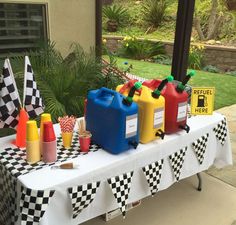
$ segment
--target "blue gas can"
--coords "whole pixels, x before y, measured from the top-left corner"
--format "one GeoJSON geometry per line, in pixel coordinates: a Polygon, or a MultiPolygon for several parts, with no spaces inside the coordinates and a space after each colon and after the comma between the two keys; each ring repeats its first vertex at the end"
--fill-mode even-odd
{"type": "Polygon", "coordinates": [[[137,104],[133,102],[129,106],[123,103],[124,96],[117,92],[103,87],[101,89],[95,90],[89,92],[87,100],[86,115],[86,127],[92,134],[92,139],[95,143],[99,145],[104,149],[113,154],[118,154],[132,148],[136,148],[138,144],[139,140],[138,125],[138,108],[137,104]]]}

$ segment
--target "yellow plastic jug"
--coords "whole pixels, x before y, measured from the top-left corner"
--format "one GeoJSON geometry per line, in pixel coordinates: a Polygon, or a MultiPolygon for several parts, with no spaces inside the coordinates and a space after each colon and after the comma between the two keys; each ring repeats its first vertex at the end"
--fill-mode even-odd
{"type": "MultiPolygon", "coordinates": [[[[164,124],[165,118],[164,120],[165,111],[164,113],[165,107],[165,100],[163,96],[159,96],[158,98],[154,98],[152,95],[152,90],[147,87],[143,86],[142,87],[140,92],[136,91],[133,98],[133,101],[137,103],[139,107],[139,120],[140,142],[142,143],[146,143],[152,141],[157,138],[159,137],[164,138],[164,124]]],[[[129,92],[129,88],[127,87],[123,93],[126,97],[127,96],[129,92]]],[[[116,91],[120,91],[120,90],[123,86],[124,85],[121,85],[117,86],[116,91]]]]}

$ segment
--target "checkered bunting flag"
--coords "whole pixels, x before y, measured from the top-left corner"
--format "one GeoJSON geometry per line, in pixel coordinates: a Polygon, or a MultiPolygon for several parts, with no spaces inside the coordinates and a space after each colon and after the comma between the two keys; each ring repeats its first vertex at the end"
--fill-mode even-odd
{"type": "Polygon", "coordinates": [[[21,190],[22,192],[20,201],[21,221],[21,225],[34,225],[39,224],[39,223],[45,212],[49,204],[51,199],[55,192],[54,190],[33,190],[28,188],[22,187],[21,186],[21,190]]]}
{"type": "Polygon", "coordinates": [[[17,182],[16,178],[12,176],[10,172],[3,166],[0,163],[0,178],[1,176],[0,183],[0,210],[0,224],[15,224],[18,218],[17,205],[17,189],[16,191],[17,186],[17,182]]]}
{"type": "Polygon", "coordinates": [[[179,181],[179,176],[180,178],[181,171],[184,161],[185,156],[187,149],[187,147],[186,147],[182,149],[181,149],[177,152],[176,152],[169,156],[170,161],[174,175],[175,175],[176,181],[179,181]]]}
{"type": "Polygon", "coordinates": [[[81,211],[87,207],[94,199],[96,195],[97,189],[99,188],[100,184],[100,182],[95,182],[87,184],[86,184],[74,187],[68,188],[68,192],[71,199],[72,206],[73,212],[73,219],[77,217],[81,211]]]}
{"type": "Polygon", "coordinates": [[[9,59],[5,59],[4,66],[2,72],[0,84],[0,128],[16,128],[16,127],[18,123],[19,116],[18,115],[18,109],[20,105],[20,101],[18,91],[15,82],[14,77],[9,59]]]}
{"type": "Polygon", "coordinates": [[[34,74],[28,56],[25,56],[25,71],[24,94],[24,105],[27,112],[30,118],[34,118],[44,112],[44,107],[42,98],[40,92],[37,87],[37,83],[36,83],[34,74]]]}
{"type": "Polygon", "coordinates": [[[208,139],[209,135],[208,132],[207,134],[198,139],[194,142],[193,141],[192,146],[195,152],[197,157],[200,164],[202,164],[204,160],[204,157],[206,149],[208,139]]]}
{"type": "Polygon", "coordinates": [[[148,165],[142,168],[143,171],[146,177],[152,196],[158,191],[160,184],[161,177],[162,173],[163,163],[164,163],[164,159],[162,159],[158,161],[148,165]]]}
{"type": "Polygon", "coordinates": [[[217,126],[213,129],[215,133],[216,137],[220,142],[222,145],[222,147],[225,143],[227,135],[227,131],[226,118],[224,118],[221,122],[217,124],[217,126]]]}
{"type": "Polygon", "coordinates": [[[129,172],[115,177],[110,178],[107,180],[110,187],[119,206],[123,216],[125,218],[126,211],[126,207],[129,194],[131,186],[132,176],[133,178],[133,172],[129,172]]]}

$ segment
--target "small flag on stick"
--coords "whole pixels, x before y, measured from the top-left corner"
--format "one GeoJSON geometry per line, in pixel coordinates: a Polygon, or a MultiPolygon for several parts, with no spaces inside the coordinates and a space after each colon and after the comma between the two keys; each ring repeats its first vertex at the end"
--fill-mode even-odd
{"type": "Polygon", "coordinates": [[[18,116],[19,112],[18,110],[21,104],[18,91],[15,82],[14,78],[13,73],[9,59],[6,59],[4,63],[4,64],[0,81],[0,128],[13,128],[15,129],[18,123],[18,116]]]}
{"type": "Polygon", "coordinates": [[[37,88],[37,84],[35,80],[35,78],[31,64],[28,56],[25,56],[25,60],[24,83],[24,97],[23,95],[24,101],[24,106],[30,118],[34,118],[38,116],[42,113],[44,112],[44,107],[43,102],[39,89],[37,88]]]}

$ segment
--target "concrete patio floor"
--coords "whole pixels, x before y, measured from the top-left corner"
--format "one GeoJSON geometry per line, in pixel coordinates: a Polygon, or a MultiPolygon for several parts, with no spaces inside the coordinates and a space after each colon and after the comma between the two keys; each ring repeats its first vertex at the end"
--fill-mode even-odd
{"type": "Polygon", "coordinates": [[[143,225],[151,225],[236,225],[236,188],[217,179],[205,173],[202,173],[203,183],[203,189],[200,193],[196,189],[197,181],[197,177],[195,176],[185,179],[169,188],[156,194],[154,197],[145,198],[142,202],[141,206],[135,208],[128,212],[125,220],[120,216],[106,223],[100,216],[81,225],[143,225]]]}
{"type": "Polygon", "coordinates": [[[202,173],[203,183],[203,190],[200,192],[196,191],[197,181],[196,176],[190,177],[175,184],[166,190],[157,193],[153,198],[149,197],[142,200],[142,205],[128,212],[125,220],[120,216],[106,223],[101,217],[99,217],[81,224],[84,225],[147,225],[236,225],[236,104],[231,106],[216,110],[225,115],[227,119],[230,132],[230,137],[231,141],[234,165],[226,167],[222,169],[210,168],[206,173],[202,173]]]}
{"type": "Polygon", "coordinates": [[[230,134],[231,145],[232,149],[233,159],[233,164],[234,165],[225,167],[226,168],[218,169],[213,167],[208,170],[207,173],[222,180],[223,181],[236,187],[236,104],[230,106],[219,109],[219,110],[216,111],[219,112],[226,116],[228,123],[230,134]]]}

